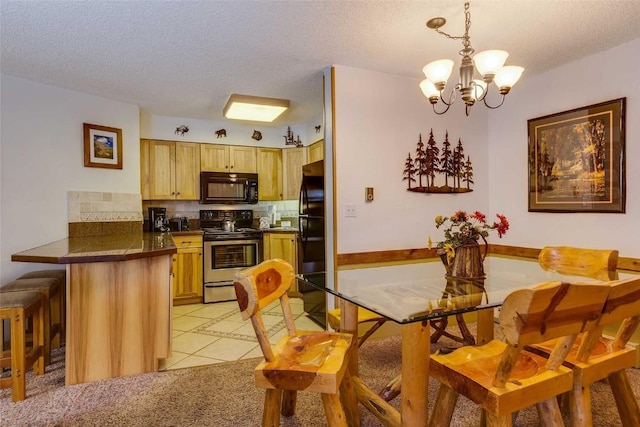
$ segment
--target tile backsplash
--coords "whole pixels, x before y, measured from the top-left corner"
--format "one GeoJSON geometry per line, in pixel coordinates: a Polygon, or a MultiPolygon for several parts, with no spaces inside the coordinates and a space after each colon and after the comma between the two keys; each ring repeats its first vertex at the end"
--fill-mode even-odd
{"type": "Polygon", "coordinates": [[[299,204],[298,200],[272,201],[261,201],[256,204],[237,204],[233,205],[215,204],[201,204],[197,201],[152,201],[146,200],[142,202],[142,212],[145,219],[148,219],[148,207],[166,207],[168,218],[182,217],[186,217],[193,220],[199,219],[199,210],[213,210],[217,209],[221,210],[230,209],[252,209],[254,216],[254,220],[259,221],[259,217],[268,217],[269,207],[274,205],[278,216],[284,219],[288,219],[297,225],[298,209],[299,204]]]}
{"type": "Polygon", "coordinates": [[[81,191],[70,191],[67,193],[68,205],[68,223],[89,222],[122,222],[137,221],[141,223],[143,222],[141,194],[136,193],[93,192],[81,191]]]}

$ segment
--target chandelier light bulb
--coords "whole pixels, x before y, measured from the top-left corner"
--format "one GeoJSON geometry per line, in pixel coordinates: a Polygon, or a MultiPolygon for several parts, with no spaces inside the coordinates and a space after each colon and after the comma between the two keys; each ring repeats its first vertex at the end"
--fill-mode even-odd
{"type": "Polygon", "coordinates": [[[500,93],[508,93],[509,91],[515,84],[519,79],[521,75],[525,68],[518,66],[505,66],[500,69],[496,74],[494,79],[496,86],[500,89],[500,93]]]}
{"type": "Polygon", "coordinates": [[[453,68],[454,62],[453,60],[444,59],[434,61],[428,64],[423,68],[423,72],[426,78],[432,82],[438,90],[442,90],[446,84],[447,81],[451,73],[453,68]]]}
{"type": "Polygon", "coordinates": [[[475,66],[479,73],[487,83],[490,83],[495,75],[503,66],[506,60],[509,55],[508,52],[501,50],[487,50],[476,54],[473,58],[475,66]]]}
{"type": "Polygon", "coordinates": [[[431,81],[427,79],[425,79],[419,85],[425,97],[426,97],[430,100],[435,99],[436,103],[439,96],[439,91],[431,81]]]}

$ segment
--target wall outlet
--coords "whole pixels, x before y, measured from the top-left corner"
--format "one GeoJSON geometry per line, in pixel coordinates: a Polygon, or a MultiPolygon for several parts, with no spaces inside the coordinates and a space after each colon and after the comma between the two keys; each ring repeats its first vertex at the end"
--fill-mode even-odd
{"type": "Polygon", "coordinates": [[[345,217],[357,217],[357,206],[352,204],[349,204],[345,205],[345,217]]]}

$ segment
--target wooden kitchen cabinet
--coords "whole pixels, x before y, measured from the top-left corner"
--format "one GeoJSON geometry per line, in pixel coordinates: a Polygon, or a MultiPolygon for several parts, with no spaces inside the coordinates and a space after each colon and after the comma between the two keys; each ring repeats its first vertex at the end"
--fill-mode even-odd
{"type": "Polygon", "coordinates": [[[298,200],[302,179],[302,166],[307,163],[307,148],[300,148],[291,148],[282,150],[283,176],[283,183],[282,196],[283,200],[298,200]]]}
{"type": "Polygon", "coordinates": [[[255,147],[227,145],[211,144],[200,144],[200,167],[201,171],[225,172],[252,173],[257,173],[257,155],[255,147]]]}
{"type": "Polygon", "coordinates": [[[173,305],[177,305],[198,303],[202,303],[203,299],[203,239],[201,235],[192,234],[190,235],[172,235],[175,244],[178,249],[177,253],[173,255],[172,273],[173,277],[173,305]]]}
{"type": "Polygon", "coordinates": [[[312,163],[324,159],[324,140],[320,140],[312,144],[307,147],[308,151],[307,159],[307,163],[312,163]]]}
{"type": "MultiPolygon", "coordinates": [[[[282,232],[268,231],[264,233],[263,243],[264,260],[277,258],[282,259],[290,263],[293,267],[295,272],[297,269],[298,254],[297,245],[298,231],[282,232]]],[[[290,290],[291,296],[297,296],[298,292],[297,283],[295,279],[290,290]]]]}
{"type": "Polygon", "coordinates": [[[200,152],[199,144],[157,140],[141,140],[141,190],[143,200],[199,200],[199,192],[200,152]]]}
{"type": "Polygon", "coordinates": [[[269,201],[272,200],[282,200],[282,176],[282,150],[278,148],[257,148],[258,188],[259,200],[269,201]]]}

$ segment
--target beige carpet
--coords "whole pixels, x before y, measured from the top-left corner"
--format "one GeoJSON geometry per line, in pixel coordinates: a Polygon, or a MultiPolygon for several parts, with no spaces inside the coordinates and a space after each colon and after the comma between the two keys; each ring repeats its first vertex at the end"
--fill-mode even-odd
{"type": "MultiPolygon", "coordinates": [[[[12,404],[8,388],[0,392],[0,426],[214,426],[219,427],[260,426],[264,391],[254,387],[252,371],[259,360],[248,360],[203,367],[134,376],[64,387],[64,351],[58,350],[46,375],[36,377],[28,375],[27,400],[12,404]]],[[[400,371],[400,338],[393,337],[367,342],[361,349],[361,377],[377,392],[400,371]]],[[[297,412],[294,417],[282,419],[282,426],[314,427],[326,425],[319,395],[299,392],[297,412]]],[[[598,427],[621,426],[610,390],[606,384],[599,383],[593,386],[594,414],[594,425],[598,427]]],[[[468,400],[460,397],[452,426],[478,425],[479,409],[468,400]]],[[[536,410],[529,409],[520,413],[517,426],[538,426],[536,410]]],[[[363,426],[382,426],[380,422],[361,407],[363,426]]],[[[636,396],[640,396],[640,372],[634,369],[629,372],[636,396]]],[[[430,401],[436,396],[437,384],[432,380],[430,384],[430,401]]],[[[397,407],[400,401],[397,397],[392,403],[397,407]]]]}

